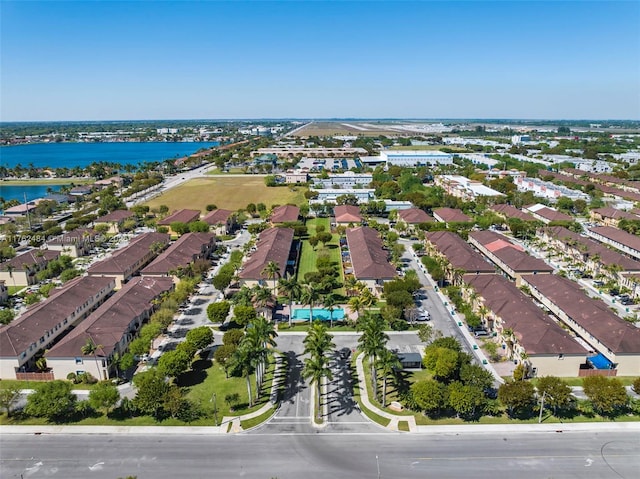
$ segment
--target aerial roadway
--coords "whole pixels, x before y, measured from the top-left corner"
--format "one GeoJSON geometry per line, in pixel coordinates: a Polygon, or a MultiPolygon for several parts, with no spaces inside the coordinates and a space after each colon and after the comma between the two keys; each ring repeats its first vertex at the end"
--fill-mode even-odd
{"type": "Polygon", "coordinates": [[[332,433],[319,430],[303,433],[284,434],[278,431],[272,434],[265,430],[258,434],[247,432],[234,435],[197,435],[180,432],[102,435],[98,434],[3,434],[0,443],[1,458],[0,475],[3,479],[20,478],[113,479],[130,476],[159,479],[218,477],[222,478],[291,479],[437,478],[494,479],[498,477],[516,477],[520,479],[561,478],[636,478],[640,467],[640,443],[637,430],[599,431],[490,432],[481,425],[451,433],[416,434],[383,432],[358,434],[332,433]]]}

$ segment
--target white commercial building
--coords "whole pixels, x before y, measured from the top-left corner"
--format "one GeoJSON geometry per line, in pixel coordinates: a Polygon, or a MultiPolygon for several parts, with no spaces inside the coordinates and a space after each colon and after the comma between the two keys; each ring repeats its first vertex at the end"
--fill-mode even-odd
{"type": "Polygon", "coordinates": [[[335,203],[338,197],[346,195],[355,196],[359,203],[366,203],[375,200],[375,189],[323,189],[311,190],[318,193],[317,197],[309,200],[310,204],[315,203],[331,202],[335,203]]]}
{"type": "Polygon", "coordinates": [[[581,199],[587,201],[591,200],[590,199],[589,195],[577,190],[570,189],[566,187],[549,182],[543,181],[537,178],[525,177],[515,178],[514,183],[519,191],[532,191],[537,196],[556,200],[563,196],[574,200],[581,199]]]}
{"type": "Polygon", "coordinates": [[[367,186],[373,181],[373,174],[359,174],[348,171],[344,171],[346,172],[333,174],[329,175],[329,178],[314,178],[313,183],[320,186],[325,189],[334,188],[354,188],[356,185],[367,186]]]}
{"type": "Polygon", "coordinates": [[[442,187],[447,193],[453,196],[458,197],[466,201],[470,201],[480,196],[495,197],[503,196],[505,195],[495,190],[484,185],[480,182],[471,180],[463,176],[455,175],[437,175],[434,180],[435,184],[442,187]]]}
{"type": "Polygon", "coordinates": [[[393,165],[407,167],[426,166],[445,165],[449,165],[453,164],[453,155],[445,152],[434,150],[383,150],[380,154],[381,158],[386,162],[387,167],[393,165]]]}

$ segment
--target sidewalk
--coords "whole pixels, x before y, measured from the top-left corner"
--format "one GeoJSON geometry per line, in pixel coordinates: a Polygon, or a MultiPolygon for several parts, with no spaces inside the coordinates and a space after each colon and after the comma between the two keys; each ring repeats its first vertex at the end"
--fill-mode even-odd
{"type": "Polygon", "coordinates": [[[409,426],[409,432],[418,432],[414,416],[403,416],[391,414],[384,411],[373,405],[369,400],[363,363],[364,354],[359,354],[356,360],[356,366],[361,399],[363,406],[379,416],[389,419],[390,421],[386,428],[395,431],[399,431],[398,425],[400,421],[406,421],[409,426]]]}

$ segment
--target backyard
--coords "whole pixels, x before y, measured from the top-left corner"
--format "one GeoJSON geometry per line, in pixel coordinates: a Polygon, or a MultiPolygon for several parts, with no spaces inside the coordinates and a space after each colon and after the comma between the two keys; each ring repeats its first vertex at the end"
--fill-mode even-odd
{"type": "MultiPolygon", "coordinates": [[[[340,253],[339,238],[339,234],[334,234],[330,242],[323,246],[320,242],[315,249],[310,244],[308,238],[316,235],[317,226],[324,226],[326,232],[330,232],[330,226],[329,218],[314,218],[307,220],[306,224],[308,229],[308,237],[302,241],[302,249],[298,269],[297,277],[298,281],[303,281],[307,272],[317,271],[316,262],[319,254],[323,251],[327,251],[331,260],[338,266],[339,274],[339,282],[343,284],[344,280],[340,253]]],[[[334,292],[340,294],[344,294],[344,288],[340,288],[334,292]]]]}

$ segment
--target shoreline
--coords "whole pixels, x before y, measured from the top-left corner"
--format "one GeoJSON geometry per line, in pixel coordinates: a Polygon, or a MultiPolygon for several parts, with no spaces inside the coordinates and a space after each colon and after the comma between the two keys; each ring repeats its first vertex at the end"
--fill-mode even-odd
{"type": "Polygon", "coordinates": [[[79,177],[70,177],[66,178],[44,178],[22,179],[5,179],[7,178],[0,179],[0,186],[33,186],[56,185],[67,185],[73,183],[78,185],[91,183],[95,181],[95,178],[79,177]]]}

